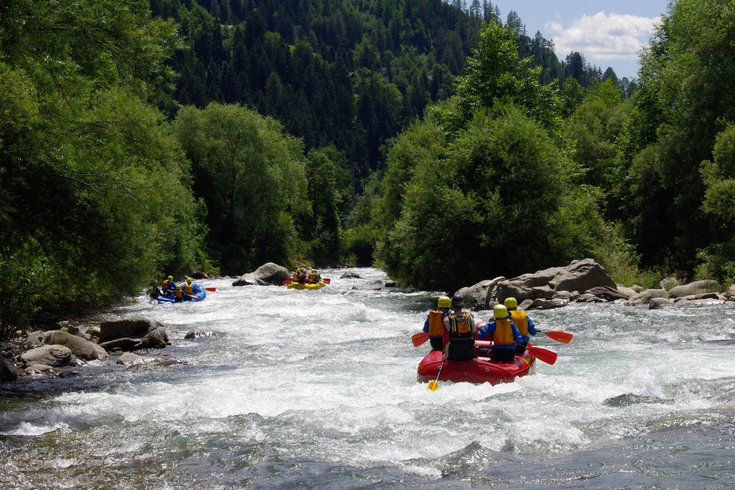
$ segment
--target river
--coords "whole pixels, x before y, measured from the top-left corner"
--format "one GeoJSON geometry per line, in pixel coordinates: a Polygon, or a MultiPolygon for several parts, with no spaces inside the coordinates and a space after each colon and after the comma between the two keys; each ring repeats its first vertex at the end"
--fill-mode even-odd
{"type": "Polygon", "coordinates": [[[270,286],[233,287],[231,278],[202,281],[201,285],[218,288],[201,303],[151,305],[142,294],[132,303],[109,312],[108,318],[146,316],[166,324],[172,345],[145,355],[169,361],[130,367],[95,361],[78,369],[79,375],[60,378],[26,378],[0,387],[0,488],[141,488],[443,488],[734,488],[735,476],[735,302],[654,310],[610,304],[573,304],[561,309],[528,312],[540,329],[573,332],[575,340],[565,345],[539,335],[534,344],[559,353],[555,366],[537,362],[531,375],[497,386],[442,382],[434,393],[416,381],[416,369],[429,344],[414,348],[409,337],[419,330],[436,292],[411,292],[377,287],[384,273],[374,268],[349,269],[362,277],[340,279],[345,270],[322,270],[333,282],[319,291],[300,291],[270,286]],[[191,330],[207,331],[209,335],[190,340],[183,338],[191,330]]]}

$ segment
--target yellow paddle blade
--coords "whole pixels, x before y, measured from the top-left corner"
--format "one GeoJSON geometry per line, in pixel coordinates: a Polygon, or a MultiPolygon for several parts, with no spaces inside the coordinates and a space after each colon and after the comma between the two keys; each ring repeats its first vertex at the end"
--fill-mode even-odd
{"type": "Polygon", "coordinates": [[[431,391],[435,391],[439,386],[438,380],[433,380],[429,382],[427,388],[431,391]]]}

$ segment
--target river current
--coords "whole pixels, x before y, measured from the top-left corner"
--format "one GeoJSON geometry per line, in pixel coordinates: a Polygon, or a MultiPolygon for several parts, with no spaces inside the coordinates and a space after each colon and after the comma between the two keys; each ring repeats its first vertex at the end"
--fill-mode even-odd
{"type": "Polygon", "coordinates": [[[612,304],[575,304],[554,310],[528,312],[540,329],[573,332],[571,344],[559,344],[540,334],[533,343],[559,353],[555,366],[537,361],[532,374],[513,383],[493,386],[443,382],[434,393],[416,381],[416,367],[430,346],[414,348],[409,337],[420,329],[437,292],[379,288],[385,273],[373,268],[351,269],[362,277],[342,280],[344,269],[321,271],[333,283],[320,290],[294,290],[272,286],[232,287],[232,278],[202,281],[203,286],[218,288],[201,303],[152,305],[142,294],[132,303],[109,312],[107,318],[150,317],[166,325],[172,345],[144,355],[161,361],[130,367],[96,361],[76,369],[79,375],[60,378],[26,378],[0,387],[0,488],[162,488],[506,488],[735,488],[735,302],[685,306],[658,310],[612,304]],[[208,333],[195,339],[184,338],[192,329],[208,333]]]}

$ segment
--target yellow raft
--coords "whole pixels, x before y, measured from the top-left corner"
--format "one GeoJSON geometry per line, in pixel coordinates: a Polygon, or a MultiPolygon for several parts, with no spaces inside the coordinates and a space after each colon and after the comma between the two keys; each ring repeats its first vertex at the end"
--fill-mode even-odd
{"type": "Polygon", "coordinates": [[[291,282],[286,285],[290,289],[319,289],[325,286],[327,284],[322,280],[318,281],[320,282],[314,283],[309,283],[291,282]]]}

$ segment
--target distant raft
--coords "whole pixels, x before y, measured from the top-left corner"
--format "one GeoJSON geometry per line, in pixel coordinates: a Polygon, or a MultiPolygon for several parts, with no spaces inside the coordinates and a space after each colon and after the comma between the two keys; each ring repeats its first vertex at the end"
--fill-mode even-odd
{"type": "MultiPolygon", "coordinates": [[[[203,301],[206,297],[206,289],[198,284],[192,284],[193,292],[189,299],[185,299],[180,303],[194,302],[203,301]]],[[[158,303],[176,303],[175,299],[173,295],[163,295],[157,297],[158,303]]]]}
{"type": "Polygon", "coordinates": [[[328,283],[323,280],[321,280],[316,283],[289,282],[287,285],[287,288],[292,289],[319,289],[323,287],[328,283]]]}
{"type": "MultiPolygon", "coordinates": [[[[464,361],[456,361],[448,360],[444,363],[439,380],[443,381],[496,384],[513,382],[517,378],[529,374],[536,359],[526,352],[522,355],[515,355],[514,360],[508,363],[497,363],[486,357],[478,357],[464,361]]],[[[418,367],[417,380],[421,382],[429,382],[436,379],[439,369],[442,363],[442,351],[432,350],[423,358],[418,367]]]]}

